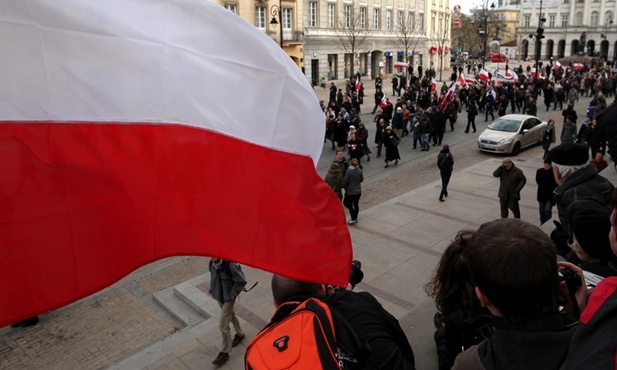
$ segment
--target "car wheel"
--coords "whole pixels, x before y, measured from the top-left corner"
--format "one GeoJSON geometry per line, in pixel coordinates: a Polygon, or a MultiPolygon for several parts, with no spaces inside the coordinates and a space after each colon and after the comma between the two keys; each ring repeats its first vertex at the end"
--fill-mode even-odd
{"type": "Polygon", "coordinates": [[[517,156],[520,152],[521,148],[521,146],[520,142],[516,142],[514,146],[511,153],[513,156],[517,156]]]}

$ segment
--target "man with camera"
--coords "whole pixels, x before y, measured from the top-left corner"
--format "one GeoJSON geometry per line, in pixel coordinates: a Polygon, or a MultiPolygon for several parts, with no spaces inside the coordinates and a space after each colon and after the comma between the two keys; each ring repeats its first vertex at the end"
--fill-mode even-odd
{"type": "MultiPolygon", "coordinates": [[[[549,237],[538,227],[517,219],[499,219],[484,224],[477,230],[471,239],[466,252],[469,270],[475,285],[475,291],[481,305],[489,310],[494,317],[495,333],[490,338],[458,355],[452,369],[498,369],[502,370],[517,369],[537,370],[558,369],[565,361],[577,319],[560,311],[562,295],[555,249],[549,237]]],[[[581,269],[566,262],[560,262],[561,267],[572,271],[581,280],[583,275],[581,269]]],[[[583,285],[574,293],[577,299],[583,299],[586,290],[583,285]]]]}

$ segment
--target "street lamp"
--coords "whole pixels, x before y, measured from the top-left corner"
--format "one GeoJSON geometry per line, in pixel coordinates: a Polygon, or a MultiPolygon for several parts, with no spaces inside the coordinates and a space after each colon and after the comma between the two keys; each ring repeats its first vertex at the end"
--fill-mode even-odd
{"type": "Polygon", "coordinates": [[[284,49],[283,42],[283,24],[281,15],[282,13],[282,9],[280,6],[280,2],[279,0],[279,5],[272,5],[270,8],[270,14],[272,15],[272,19],[270,22],[271,25],[279,25],[279,40],[280,46],[283,50],[284,49]],[[277,19],[278,16],[280,19],[280,23],[277,19]]]}
{"type": "Polygon", "coordinates": [[[607,61],[608,53],[608,33],[613,23],[612,17],[607,17],[605,21],[604,30],[600,37],[606,41],[602,43],[602,48],[601,50],[603,54],[602,57],[605,61],[607,61]]]}
{"type": "Polygon", "coordinates": [[[543,24],[546,20],[542,15],[542,0],[540,0],[539,19],[537,31],[535,35],[536,41],[536,48],[535,53],[536,55],[535,60],[536,78],[535,76],[536,87],[539,81],[540,73],[539,59],[541,52],[542,44],[542,40],[545,36],[543,35],[544,31],[543,24]]]}

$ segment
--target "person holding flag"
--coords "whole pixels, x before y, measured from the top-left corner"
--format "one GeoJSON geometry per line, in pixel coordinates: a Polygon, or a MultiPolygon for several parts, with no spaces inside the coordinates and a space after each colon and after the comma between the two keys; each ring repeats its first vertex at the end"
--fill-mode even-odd
{"type": "Polygon", "coordinates": [[[488,118],[489,113],[494,121],[495,118],[494,115],[494,107],[496,100],[497,95],[493,88],[493,86],[489,85],[485,96],[485,121],[483,122],[487,122],[488,118]]]}

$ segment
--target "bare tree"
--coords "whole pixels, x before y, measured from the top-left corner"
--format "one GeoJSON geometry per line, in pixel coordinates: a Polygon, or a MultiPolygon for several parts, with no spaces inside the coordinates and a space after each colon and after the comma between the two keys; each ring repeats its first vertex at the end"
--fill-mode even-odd
{"type": "Polygon", "coordinates": [[[394,42],[397,49],[403,51],[407,62],[409,65],[413,65],[413,59],[416,48],[422,36],[418,34],[419,25],[417,23],[410,15],[408,18],[404,17],[398,21],[401,23],[397,25],[396,34],[396,38],[394,42]]]}
{"type": "Polygon", "coordinates": [[[439,23],[438,27],[439,26],[436,39],[438,47],[439,64],[440,74],[439,80],[442,80],[443,66],[443,60],[445,52],[445,48],[449,42],[451,38],[450,31],[451,30],[449,26],[450,22],[450,17],[446,17],[439,23]]]}
{"type": "Polygon", "coordinates": [[[371,33],[367,26],[367,18],[365,13],[363,17],[360,9],[351,5],[345,5],[343,9],[343,15],[339,20],[338,25],[339,27],[336,34],[340,42],[343,49],[349,54],[351,54],[350,67],[350,75],[353,75],[355,70],[356,60],[359,56],[358,54],[367,51],[366,47],[367,39],[371,33]]]}

